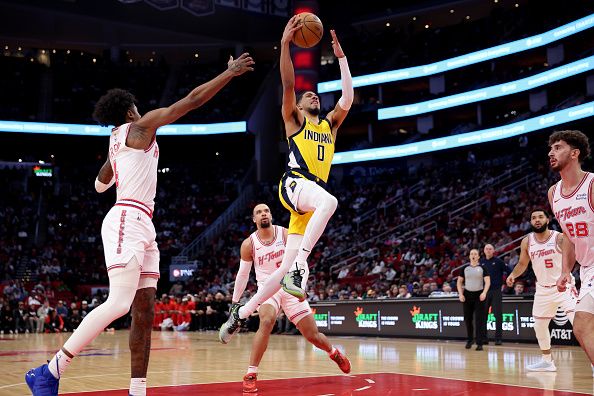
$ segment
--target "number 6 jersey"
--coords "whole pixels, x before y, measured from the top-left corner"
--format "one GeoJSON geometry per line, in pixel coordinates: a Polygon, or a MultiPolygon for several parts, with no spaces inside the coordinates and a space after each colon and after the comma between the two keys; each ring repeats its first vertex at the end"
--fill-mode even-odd
{"type": "Polygon", "coordinates": [[[553,186],[552,201],[552,208],[555,215],[565,234],[575,246],[576,261],[583,267],[589,267],[594,265],[594,203],[591,198],[590,192],[594,185],[594,174],[587,171],[581,181],[574,191],[567,195],[562,192],[562,179],[553,186]]]}

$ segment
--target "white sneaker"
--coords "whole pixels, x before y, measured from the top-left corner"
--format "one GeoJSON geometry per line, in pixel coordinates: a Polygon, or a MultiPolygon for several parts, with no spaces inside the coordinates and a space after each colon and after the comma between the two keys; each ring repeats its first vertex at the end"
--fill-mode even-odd
{"type": "Polygon", "coordinates": [[[540,362],[530,365],[529,365],[525,368],[529,371],[548,372],[556,372],[556,367],[553,361],[549,362],[542,360],[540,362]]]}

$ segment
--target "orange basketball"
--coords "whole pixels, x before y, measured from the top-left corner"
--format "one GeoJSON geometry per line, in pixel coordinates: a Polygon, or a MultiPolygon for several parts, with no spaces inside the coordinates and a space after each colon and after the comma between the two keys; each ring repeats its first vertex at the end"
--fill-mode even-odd
{"type": "Polygon", "coordinates": [[[303,48],[309,48],[314,46],[319,43],[323,35],[323,26],[321,20],[314,13],[304,12],[297,15],[301,20],[301,29],[296,31],[292,41],[296,45],[303,48]]]}

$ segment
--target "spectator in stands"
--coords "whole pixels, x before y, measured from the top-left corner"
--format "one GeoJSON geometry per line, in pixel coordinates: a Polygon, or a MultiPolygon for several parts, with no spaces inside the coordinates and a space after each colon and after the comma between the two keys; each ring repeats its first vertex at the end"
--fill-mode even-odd
{"type": "Polygon", "coordinates": [[[407,288],[406,285],[401,285],[398,290],[398,295],[397,293],[396,298],[401,299],[406,299],[411,298],[411,294],[409,293],[407,288]]]}
{"type": "Polygon", "coordinates": [[[29,312],[22,301],[19,301],[17,307],[14,312],[15,333],[35,333],[35,318],[29,315],[29,312]]]}
{"type": "Polygon", "coordinates": [[[56,306],[56,312],[65,322],[68,316],[68,308],[65,306],[63,301],[61,300],[59,300],[56,306]]]}
{"type": "Polygon", "coordinates": [[[15,325],[14,314],[9,304],[4,304],[0,311],[0,334],[12,334],[15,330],[15,325]]]}
{"type": "Polygon", "coordinates": [[[86,300],[84,300],[81,302],[81,306],[80,313],[82,318],[84,319],[85,316],[90,312],[91,312],[92,308],[91,308],[86,300]]]}
{"type": "Polygon", "coordinates": [[[77,309],[75,303],[74,306],[71,310],[69,317],[68,315],[67,326],[68,330],[73,331],[78,327],[82,320],[79,309],[78,308],[77,309]]]}
{"type": "Polygon", "coordinates": [[[340,271],[337,277],[337,279],[342,279],[348,276],[350,269],[350,267],[344,266],[340,271]]]}
{"type": "Polygon", "coordinates": [[[50,306],[49,305],[49,301],[45,300],[42,306],[39,307],[37,311],[37,324],[36,328],[39,333],[43,332],[45,327],[46,319],[49,313],[50,306]]]}
{"type": "Polygon", "coordinates": [[[49,308],[47,317],[46,318],[45,328],[45,332],[54,333],[59,333],[64,331],[64,322],[63,318],[59,315],[55,309],[49,308]]]}
{"type": "Polygon", "coordinates": [[[502,345],[502,291],[504,274],[509,274],[508,269],[504,263],[500,258],[494,256],[495,250],[492,244],[486,244],[484,247],[484,252],[485,256],[481,259],[481,265],[485,267],[489,273],[491,285],[488,290],[487,299],[485,303],[486,315],[488,314],[490,307],[494,315],[496,328],[495,331],[495,345],[502,345]]]}
{"type": "Polygon", "coordinates": [[[516,282],[514,286],[514,295],[519,296],[524,294],[524,283],[520,282],[516,282]]]}

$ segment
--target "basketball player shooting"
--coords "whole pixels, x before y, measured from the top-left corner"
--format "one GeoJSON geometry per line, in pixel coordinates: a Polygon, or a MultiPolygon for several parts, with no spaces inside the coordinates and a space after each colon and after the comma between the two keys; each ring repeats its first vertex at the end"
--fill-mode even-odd
{"type": "Polygon", "coordinates": [[[557,291],[556,282],[562,272],[562,258],[561,247],[564,235],[548,228],[549,222],[548,213],[542,209],[536,209],[531,212],[530,220],[532,232],[522,239],[519,262],[506,280],[508,286],[513,287],[516,279],[526,271],[530,261],[536,277],[536,292],[534,298],[532,315],[534,319],[534,329],[542,355],[541,361],[526,367],[527,371],[540,371],[555,372],[556,368],[551,353],[551,339],[549,329],[549,323],[556,314],[558,306],[565,312],[569,320],[573,325],[577,292],[573,284],[573,279],[570,286],[563,292],[557,291]]]}
{"type": "MultiPolygon", "coordinates": [[[[257,382],[258,367],[267,348],[269,337],[281,308],[289,319],[309,342],[320,349],[325,351],[344,373],[349,373],[351,366],[349,360],[337,349],[332,346],[324,334],[319,332],[310,307],[308,301],[300,301],[295,297],[280,289],[258,308],[260,322],[258,330],[253,340],[249,366],[246,374],[243,379],[243,392],[250,393],[257,392],[257,382]]],[[[281,263],[285,248],[285,243],[288,232],[286,228],[278,226],[272,224],[272,215],[268,206],[264,204],[257,204],[253,210],[252,219],[258,229],[242,242],[240,253],[240,267],[236,277],[232,300],[237,303],[245,290],[253,264],[259,288],[272,273],[276,272],[281,263]]]]}
{"type": "Polygon", "coordinates": [[[245,52],[236,60],[230,57],[227,69],[215,78],[197,87],[184,98],[168,107],[156,109],[142,116],[138,112],[133,94],[120,89],[112,89],[98,101],[95,107],[94,117],[102,126],[115,125],[111,133],[108,159],[100,170],[94,186],[100,194],[116,184],[117,201],[104,218],[101,231],[110,289],[108,299],[88,314],[75,331],[49,363],[30,370],[24,377],[34,396],[53,396],[58,394],[59,380],[75,356],[112,322],[132,309],[132,322],[130,334],[131,366],[130,396],[146,395],[146,376],[150,352],[151,330],[154,314],[154,302],[159,271],[159,251],[155,240],[156,234],[152,219],[156,190],[159,150],[156,140],[156,132],[159,127],[174,122],[184,115],[206,103],[235,77],[253,69],[254,60],[245,52]]]}
{"type": "Polygon", "coordinates": [[[290,54],[290,44],[296,31],[300,29],[300,19],[294,15],[286,25],[281,41],[280,70],[283,89],[282,114],[289,146],[288,167],[280,182],[279,197],[282,204],[291,214],[285,253],[279,270],[272,274],[245,306],[232,305],[229,318],[221,327],[219,334],[220,341],[226,344],[239,329],[242,321],[253,313],[259,305],[274,295],[281,288],[301,301],[307,296],[302,284],[303,275],[308,271],[307,259],[337,207],[338,200],[327,191],[327,184],[334,152],[334,147],[338,129],[347,115],[352,103],[354,95],[352,81],[346,57],[341,47],[335,32],[331,31],[333,52],[338,59],[340,67],[342,87],[342,95],[334,109],[324,118],[320,117],[320,100],[316,92],[306,91],[296,96],[294,69],[290,54]]]}
{"type": "Polygon", "coordinates": [[[565,235],[562,245],[562,272],[556,283],[559,292],[565,291],[571,281],[571,272],[577,260],[581,266],[580,271],[581,286],[575,309],[575,316],[573,326],[574,334],[594,366],[594,174],[582,170],[581,164],[590,154],[589,138],[583,133],[575,130],[555,131],[549,138],[549,158],[551,169],[560,173],[561,179],[555,185],[551,186],[548,192],[549,203],[565,235]]]}

